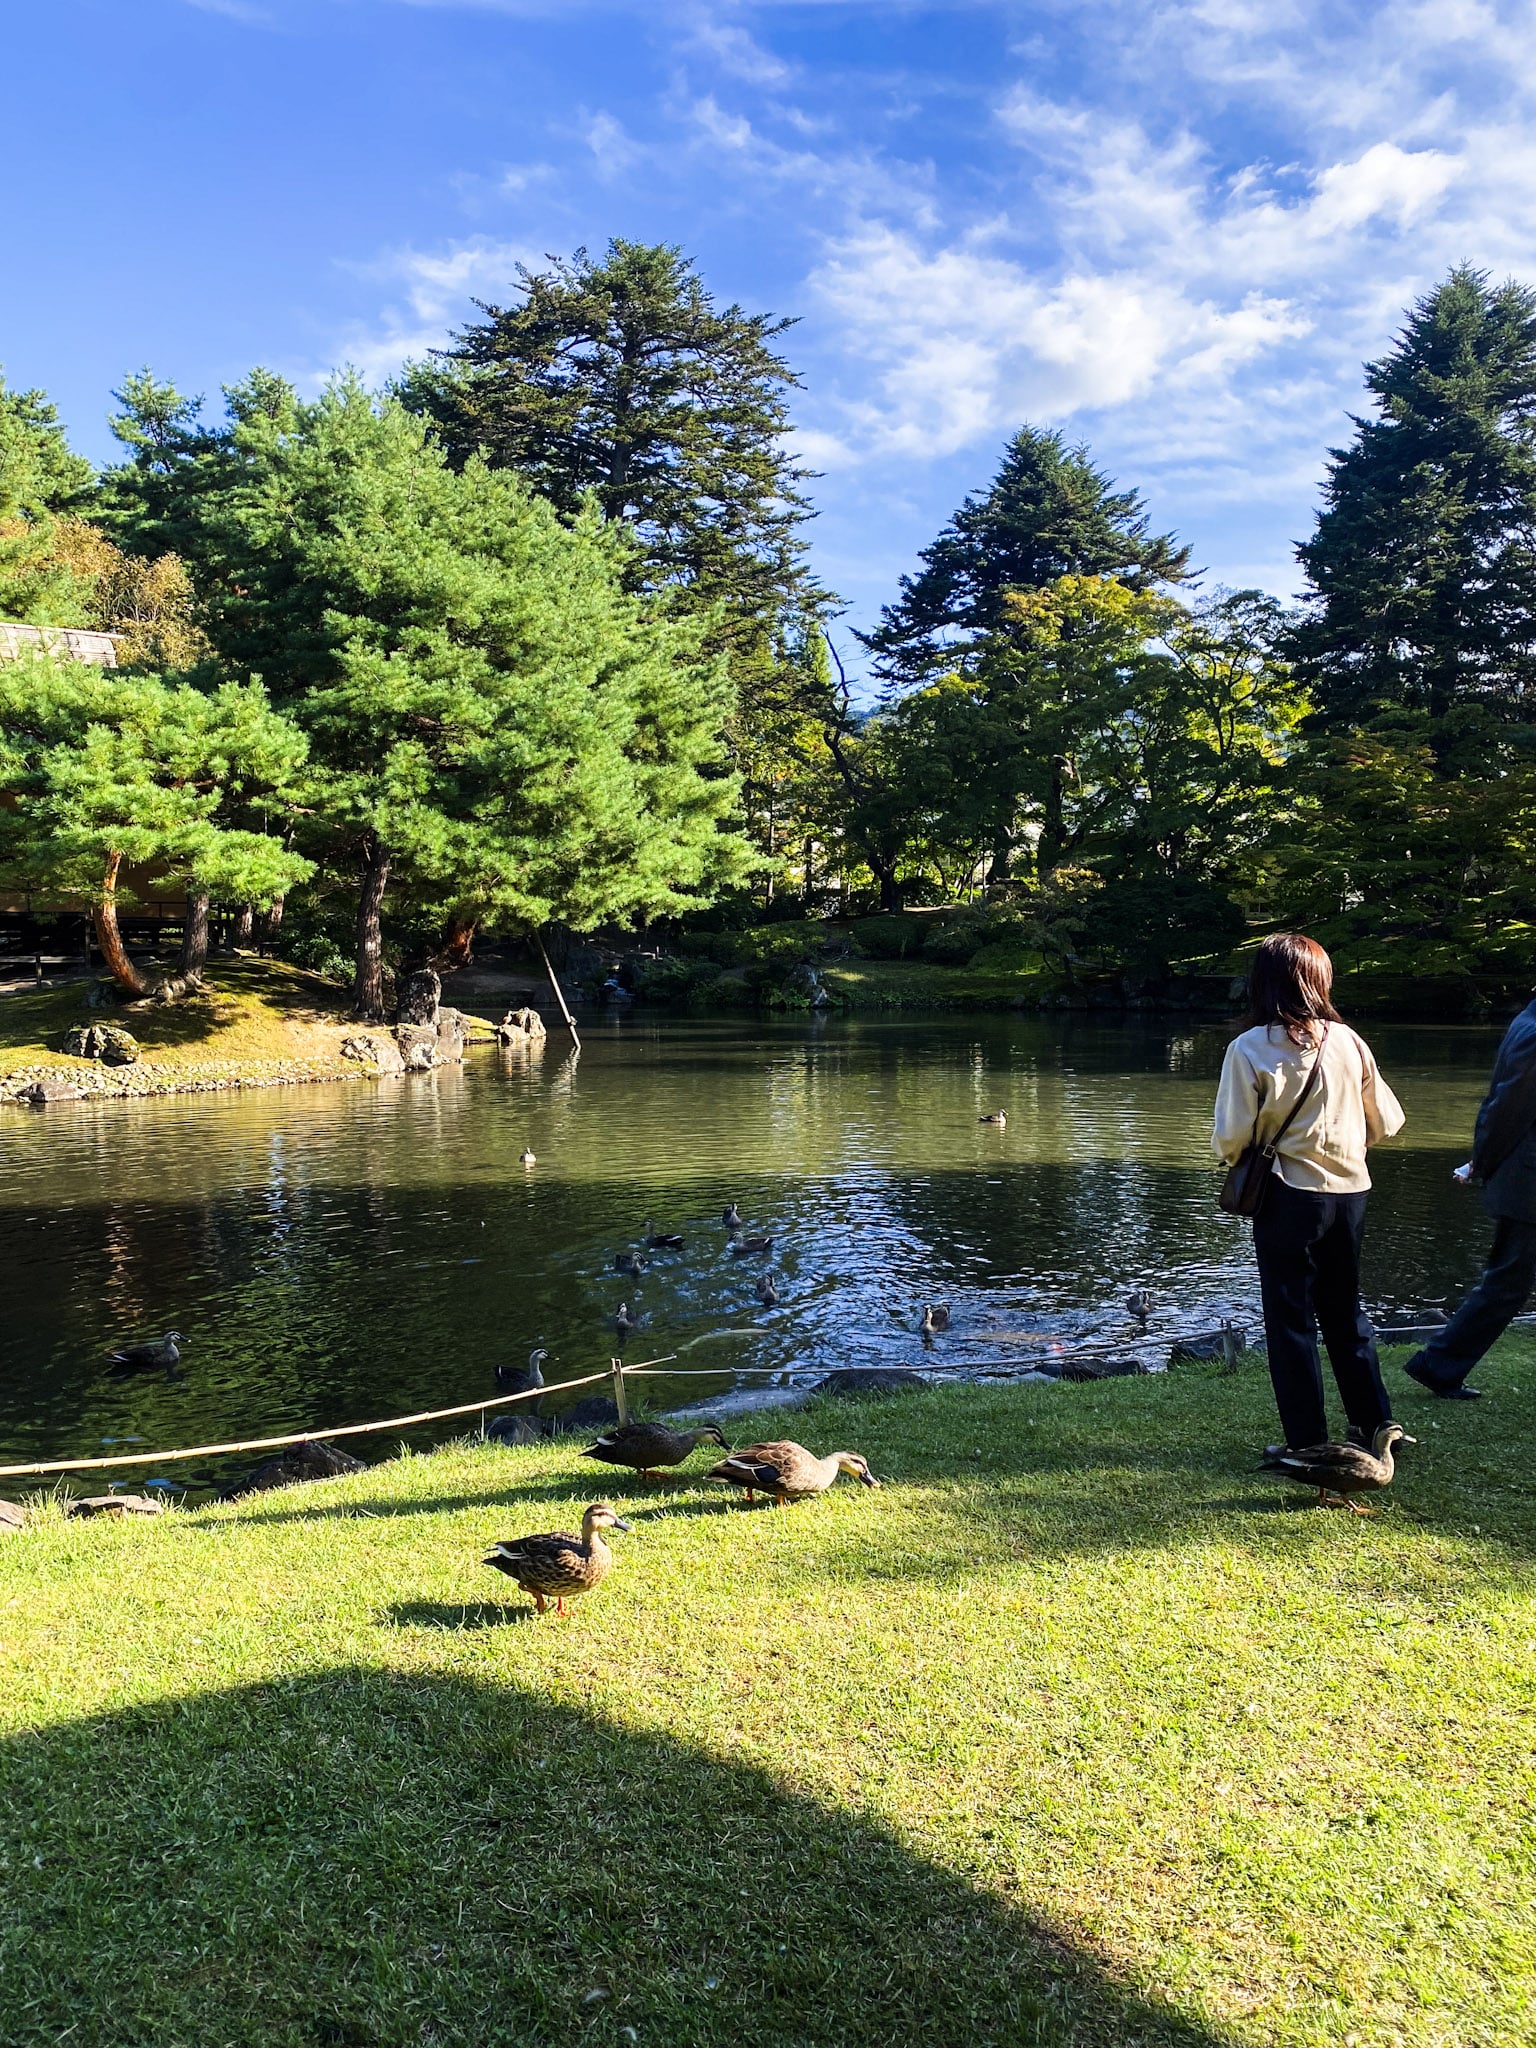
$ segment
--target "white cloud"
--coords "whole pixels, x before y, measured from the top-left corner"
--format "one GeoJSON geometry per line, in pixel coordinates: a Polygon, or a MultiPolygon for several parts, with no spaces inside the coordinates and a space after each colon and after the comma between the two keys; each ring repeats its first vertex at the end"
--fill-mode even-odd
{"type": "Polygon", "coordinates": [[[763,48],[739,22],[725,20],[716,15],[702,13],[685,30],[686,43],[707,53],[722,72],[751,84],[772,85],[782,83],[790,76],[790,67],[770,51],[763,48]]]}
{"type": "Polygon", "coordinates": [[[383,382],[407,361],[424,357],[429,349],[442,346],[450,329],[470,311],[472,300],[483,297],[493,302],[506,295],[515,282],[518,262],[533,266],[539,252],[514,244],[477,238],[436,251],[398,249],[370,264],[347,266],[360,276],[385,282],[398,295],[385,303],[371,324],[352,328],[339,338],[335,358],[353,366],[371,383],[383,382]]]}

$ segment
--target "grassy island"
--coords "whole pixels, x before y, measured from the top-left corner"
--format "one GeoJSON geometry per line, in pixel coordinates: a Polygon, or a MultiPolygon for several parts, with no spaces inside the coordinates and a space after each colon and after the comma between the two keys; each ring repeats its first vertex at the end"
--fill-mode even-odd
{"type": "Polygon", "coordinates": [[[347,1021],[348,992],[338,984],[288,963],[247,957],[222,957],[209,963],[201,990],[174,1003],[145,1002],[92,1009],[87,998],[96,984],[82,980],[0,996],[0,1099],[42,1074],[55,1075],[92,1094],[141,1095],[356,1076],[359,1066],[341,1056],[341,1043],[359,1027],[347,1021]],[[132,1066],[111,1068],[61,1052],[63,1037],[74,1024],[123,1024],[140,1044],[140,1059],[132,1066]]]}
{"type": "Polygon", "coordinates": [[[1502,1346],[1479,1409],[1401,1399],[1414,1435],[1392,1497],[1372,1520],[1316,1511],[1251,1471],[1273,1418],[1260,1371],[1060,1387],[958,1387],[879,1405],[801,1410],[781,1426],[817,1447],[858,1447],[886,1482],[786,1511],[747,1508],[685,1478],[649,1492],[578,1459],[576,1446],[455,1445],[321,1485],[126,1524],[68,1522],[46,1506],[0,1547],[1,2040],[191,2048],[503,2043],[1095,2044],[1095,2048],[1470,2048],[1529,2041],[1536,1970],[1532,1837],[1536,1510],[1524,1478],[1536,1432],[1536,1346],[1502,1346]],[[479,1563],[490,1538],[573,1524],[604,1493],[634,1524],[608,1582],[564,1623],[532,1621],[522,1595],[479,1563]]]}

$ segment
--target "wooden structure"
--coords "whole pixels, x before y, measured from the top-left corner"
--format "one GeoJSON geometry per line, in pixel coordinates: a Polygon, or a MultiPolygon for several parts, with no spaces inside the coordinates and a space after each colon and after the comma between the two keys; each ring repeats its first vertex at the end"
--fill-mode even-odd
{"type": "Polygon", "coordinates": [[[65,659],[112,668],[118,667],[117,647],[120,636],[102,631],[79,628],[33,626],[0,620],[0,659],[13,658],[30,649],[38,649],[65,659]]]}

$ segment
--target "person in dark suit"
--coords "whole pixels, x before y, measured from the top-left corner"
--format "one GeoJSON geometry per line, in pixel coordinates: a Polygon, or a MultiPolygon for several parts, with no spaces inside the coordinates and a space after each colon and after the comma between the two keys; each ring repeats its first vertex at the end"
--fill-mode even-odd
{"type": "Polygon", "coordinates": [[[1495,1220],[1493,1242],[1480,1280],[1450,1320],[1404,1366],[1408,1377],[1442,1399],[1478,1399],[1481,1390],[1466,1385],[1467,1376],[1523,1307],[1536,1283],[1536,1003],[1535,999],[1514,1020],[1500,1045],[1488,1091],[1477,1116],[1472,1159],[1454,1175],[1458,1181],[1481,1180],[1485,1204],[1495,1220]]]}

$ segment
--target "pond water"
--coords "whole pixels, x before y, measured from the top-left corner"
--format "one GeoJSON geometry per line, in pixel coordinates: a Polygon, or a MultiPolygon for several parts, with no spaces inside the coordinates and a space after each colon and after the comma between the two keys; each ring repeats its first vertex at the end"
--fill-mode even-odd
{"type": "MultiPolygon", "coordinates": [[[[1135,1334],[1121,1301],[1139,1283],[1159,1294],[1147,1350],[1228,1314],[1256,1328],[1256,1292],[1245,1226],[1217,1212],[1207,1129],[1226,1032],[1183,1023],[937,1016],[877,1020],[658,1019],[634,1014],[585,1026],[579,1058],[554,1034],[540,1058],[474,1050],[464,1068],[398,1082],[284,1088],[35,1112],[0,1108],[0,1460],[96,1455],[115,1438],[168,1447],[359,1421],[494,1395],[494,1366],[546,1345],[550,1380],[599,1370],[612,1352],[611,1316],[626,1295],[644,1318],[626,1358],[675,1352],[690,1376],[652,1382],[656,1407],[716,1393],[747,1367],[810,1376],[837,1365],[1027,1362],[1043,1342],[1135,1334]],[[182,1378],[107,1376],[108,1349],[176,1326],[187,1334],[182,1378]],[[719,1212],[731,1199],[751,1228],[772,1232],[778,1307],[757,1300],[757,1261],[729,1257],[719,1212]],[[612,1260],[650,1220],[688,1242],[656,1258],[637,1286],[616,1274],[612,1260]],[[924,1300],[951,1304],[954,1329],[926,1352],[916,1331],[924,1300]],[[1004,1107],[1006,1130],[977,1122],[1004,1107]]],[[[1451,1188],[1498,1036],[1495,1030],[1380,1028],[1370,1036],[1410,1115],[1406,1131],[1378,1155],[1366,1264],[1368,1296],[1383,1319],[1407,1318],[1456,1296],[1476,1272],[1487,1231],[1478,1198],[1451,1188]]],[[[381,1456],[390,1440],[368,1437],[352,1448],[381,1456]]]]}

